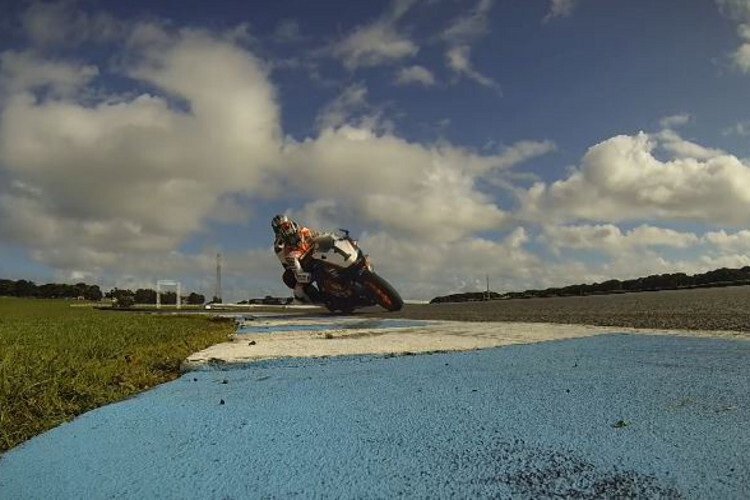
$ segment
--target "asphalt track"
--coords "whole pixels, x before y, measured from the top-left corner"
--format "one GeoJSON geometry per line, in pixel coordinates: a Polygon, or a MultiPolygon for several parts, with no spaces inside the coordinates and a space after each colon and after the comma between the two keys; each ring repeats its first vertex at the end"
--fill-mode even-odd
{"type": "Polygon", "coordinates": [[[607,334],[598,336],[458,353],[411,356],[279,360],[251,363],[230,370],[206,369],[190,373],[129,400],[92,411],[5,454],[0,461],[0,498],[201,498],[216,499],[312,497],[383,498],[503,497],[513,498],[750,498],[750,435],[748,431],[750,342],[686,337],[607,334]]]}

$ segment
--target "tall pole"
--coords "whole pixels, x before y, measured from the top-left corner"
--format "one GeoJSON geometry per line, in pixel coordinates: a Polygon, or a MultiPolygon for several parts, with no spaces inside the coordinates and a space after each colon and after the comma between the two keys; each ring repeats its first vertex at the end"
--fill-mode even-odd
{"type": "Polygon", "coordinates": [[[216,260],[216,285],[215,296],[218,302],[222,304],[221,294],[222,296],[221,277],[221,260],[222,258],[221,253],[217,253],[216,260]]]}
{"type": "Polygon", "coordinates": [[[490,293],[489,278],[489,274],[487,274],[486,277],[486,295],[485,293],[486,300],[490,300],[490,293]]]}

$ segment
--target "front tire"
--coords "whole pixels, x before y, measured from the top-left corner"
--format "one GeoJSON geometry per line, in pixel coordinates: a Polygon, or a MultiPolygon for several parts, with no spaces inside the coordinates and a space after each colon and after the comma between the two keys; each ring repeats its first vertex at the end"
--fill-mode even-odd
{"type": "Polygon", "coordinates": [[[362,282],[378,305],[391,312],[399,311],[403,306],[403,300],[395,289],[385,279],[374,273],[369,273],[363,277],[362,282]]]}

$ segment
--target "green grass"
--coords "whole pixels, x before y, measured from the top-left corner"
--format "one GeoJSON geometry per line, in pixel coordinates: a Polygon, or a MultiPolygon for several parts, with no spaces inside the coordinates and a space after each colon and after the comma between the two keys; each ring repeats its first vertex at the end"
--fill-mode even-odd
{"type": "Polygon", "coordinates": [[[0,298],[0,453],[44,431],[71,419],[77,415],[102,405],[123,399],[143,390],[178,377],[180,364],[189,354],[226,339],[233,330],[233,323],[210,321],[207,317],[162,316],[134,313],[98,311],[88,307],[70,307],[70,302],[62,301],[0,298]]]}

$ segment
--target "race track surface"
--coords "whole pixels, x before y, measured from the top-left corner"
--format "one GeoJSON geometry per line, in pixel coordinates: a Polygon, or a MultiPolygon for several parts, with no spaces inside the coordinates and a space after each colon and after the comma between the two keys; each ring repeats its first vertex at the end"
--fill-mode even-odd
{"type": "Polygon", "coordinates": [[[720,330],[750,332],[750,286],[633,293],[576,297],[558,297],[421,305],[407,305],[399,313],[387,313],[375,308],[368,309],[365,314],[393,318],[426,319],[463,321],[502,321],[580,324],[655,329],[720,330]]]}
{"type": "Polygon", "coordinates": [[[686,337],[610,334],[461,353],[390,357],[358,357],[265,361],[227,370],[194,371],[132,399],[90,412],[7,453],[0,461],[0,490],[3,499],[40,498],[274,498],[303,497],[392,498],[496,497],[509,498],[750,498],[749,370],[750,342],[686,337]]]}

